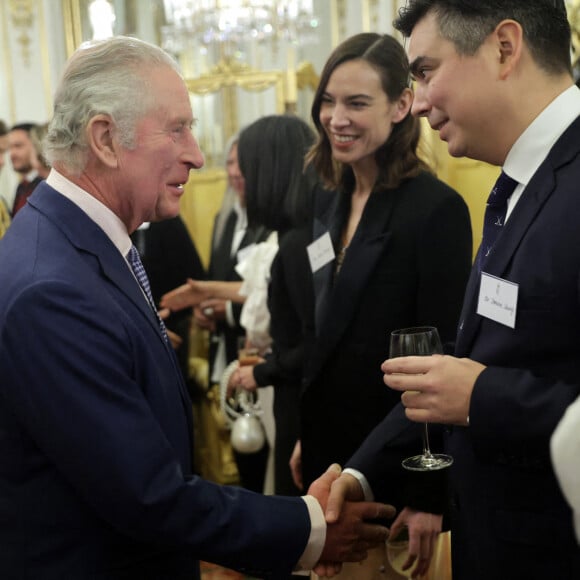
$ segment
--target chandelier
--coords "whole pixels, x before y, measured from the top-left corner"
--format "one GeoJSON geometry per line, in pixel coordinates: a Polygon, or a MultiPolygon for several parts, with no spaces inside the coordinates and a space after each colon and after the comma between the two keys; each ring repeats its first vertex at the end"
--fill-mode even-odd
{"type": "Polygon", "coordinates": [[[166,26],[162,30],[163,46],[171,52],[177,46],[185,44],[192,40],[204,46],[219,43],[231,46],[248,41],[262,42],[284,40],[289,42],[306,41],[313,36],[318,24],[313,8],[313,0],[164,0],[166,26]]]}

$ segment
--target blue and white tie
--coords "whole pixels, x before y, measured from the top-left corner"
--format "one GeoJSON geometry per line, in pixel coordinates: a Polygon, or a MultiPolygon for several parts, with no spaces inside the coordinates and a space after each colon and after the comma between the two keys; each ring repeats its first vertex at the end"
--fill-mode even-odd
{"type": "Polygon", "coordinates": [[[136,247],[133,244],[127,256],[127,259],[135,276],[147,298],[147,299],[157,318],[161,332],[165,341],[168,342],[168,337],[165,325],[163,321],[159,316],[158,312],[153,299],[148,278],[140,257],[139,253],[136,247]]]}

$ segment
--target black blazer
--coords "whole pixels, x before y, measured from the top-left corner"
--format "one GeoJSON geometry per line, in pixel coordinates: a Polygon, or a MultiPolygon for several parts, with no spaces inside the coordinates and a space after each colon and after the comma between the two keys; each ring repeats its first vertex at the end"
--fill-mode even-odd
{"type": "MultiPolygon", "coordinates": [[[[433,325],[438,328],[444,341],[454,338],[463,294],[471,263],[472,249],[470,220],[466,204],[456,192],[427,172],[403,183],[395,190],[375,191],[371,194],[338,275],[334,278],[335,263],[330,263],[313,274],[316,300],[316,343],[309,361],[306,383],[301,405],[302,464],[306,484],[311,481],[334,461],[344,464],[371,431],[399,402],[399,394],[384,386],[380,365],[388,357],[389,337],[392,330],[408,326],[433,325]]],[[[349,213],[350,194],[342,192],[327,213],[315,221],[315,239],[328,230],[338,253],[340,235],[349,213]]],[[[404,422],[409,433],[408,448],[401,450],[401,456],[420,451],[420,427],[404,422]]],[[[403,486],[389,486],[388,502],[400,505],[403,486]]],[[[397,460],[392,477],[405,478],[397,460]]]]}

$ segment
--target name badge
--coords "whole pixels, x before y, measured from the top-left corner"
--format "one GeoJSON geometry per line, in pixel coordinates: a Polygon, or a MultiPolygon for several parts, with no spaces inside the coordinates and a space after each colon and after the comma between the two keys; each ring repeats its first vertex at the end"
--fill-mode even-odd
{"type": "Polygon", "coordinates": [[[312,273],[314,273],[330,262],[334,260],[335,255],[330,234],[327,232],[313,242],[307,247],[307,251],[310,263],[312,273]]]}
{"type": "Polygon", "coordinates": [[[519,285],[482,272],[477,311],[478,314],[494,321],[515,329],[519,285]]]}

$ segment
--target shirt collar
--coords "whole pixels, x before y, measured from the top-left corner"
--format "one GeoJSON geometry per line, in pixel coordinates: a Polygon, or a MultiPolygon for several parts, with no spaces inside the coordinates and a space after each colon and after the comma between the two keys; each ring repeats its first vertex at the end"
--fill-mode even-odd
{"type": "Polygon", "coordinates": [[[519,137],[512,147],[503,166],[503,170],[511,177],[526,186],[539,167],[546,158],[555,143],[572,123],[580,114],[580,89],[574,85],[563,92],[544,109],[519,137]]]}
{"type": "Polygon", "coordinates": [[[92,220],[97,223],[117,248],[124,258],[132,247],[132,243],[125,226],[116,214],[87,191],[83,189],[52,168],[48,177],[45,182],[52,187],[82,210],[92,220]]]}

